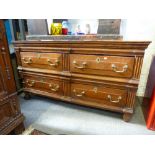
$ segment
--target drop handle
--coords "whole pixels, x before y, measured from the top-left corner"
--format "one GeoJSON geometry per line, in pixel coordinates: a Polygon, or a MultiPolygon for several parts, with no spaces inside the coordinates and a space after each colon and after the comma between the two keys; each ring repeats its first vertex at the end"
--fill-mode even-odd
{"type": "Polygon", "coordinates": [[[128,65],[124,65],[122,70],[117,70],[117,66],[114,64],[111,65],[111,66],[114,72],[121,73],[126,72],[128,68],[128,65]]]}
{"type": "Polygon", "coordinates": [[[85,95],[85,91],[83,91],[78,94],[75,89],[73,91],[75,95],[75,96],[80,97],[84,96],[85,95]]]}
{"type": "Polygon", "coordinates": [[[48,62],[50,66],[57,67],[59,64],[59,60],[57,60],[59,59],[55,60],[54,64],[51,60],[52,59],[47,59],[47,63],[48,62]]]}
{"type": "Polygon", "coordinates": [[[51,90],[55,92],[59,90],[59,85],[55,84],[49,84],[50,91],[51,90]]]}
{"type": "Polygon", "coordinates": [[[27,58],[22,58],[22,59],[25,64],[31,64],[32,62],[32,58],[25,59],[27,58]]]}
{"type": "Polygon", "coordinates": [[[78,64],[77,61],[74,60],[73,63],[75,68],[82,69],[86,68],[87,62],[82,62],[82,64],[78,64]]]}
{"type": "Polygon", "coordinates": [[[28,79],[26,82],[28,86],[33,87],[35,84],[35,80],[29,81],[28,79]]]}
{"type": "Polygon", "coordinates": [[[117,100],[112,100],[112,99],[111,95],[109,95],[107,96],[110,101],[110,102],[115,103],[119,103],[122,98],[120,95],[117,100]]]}

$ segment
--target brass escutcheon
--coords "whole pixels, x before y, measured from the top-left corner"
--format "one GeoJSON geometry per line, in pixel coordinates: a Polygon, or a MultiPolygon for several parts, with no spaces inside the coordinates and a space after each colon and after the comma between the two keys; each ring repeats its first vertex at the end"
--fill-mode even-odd
{"type": "Polygon", "coordinates": [[[96,63],[100,63],[101,61],[101,60],[98,56],[96,59],[96,63]]]}
{"type": "Polygon", "coordinates": [[[93,90],[96,94],[98,92],[98,88],[96,87],[94,87],[93,90]]]}
{"type": "Polygon", "coordinates": [[[104,62],[102,61],[105,60],[109,59],[107,57],[103,57],[103,60],[102,59],[98,57],[96,59],[96,63],[104,62]]]}

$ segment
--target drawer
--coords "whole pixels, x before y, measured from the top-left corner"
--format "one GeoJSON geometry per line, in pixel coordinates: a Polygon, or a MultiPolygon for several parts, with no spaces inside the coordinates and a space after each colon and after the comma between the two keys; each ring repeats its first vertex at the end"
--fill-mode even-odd
{"type": "Polygon", "coordinates": [[[132,77],[134,61],[134,59],[133,57],[129,57],[111,56],[103,56],[89,55],[71,54],[70,55],[70,68],[71,72],[86,74],[91,74],[108,76],[121,77],[125,77],[129,78],[132,77]]]}
{"type": "Polygon", "coordinates": [[[89,84],[91,85],[86,84],[72,83],[71,86],[71,93],[72,97],[81,100],[85,100],[87,102],[100,103],[98,104],[105,105],[121,107],[123,108],[126,104],[127,94],[127,90],[123,89],[118,89],[110,87],[107,87],[99,85],[89,84]]]}
{"type": "Polygon", "coordinates": [[[22,66],[32,68],[38,68],[43,69],[56,70],[61,71],[62,69],[62,55],[58,53],[47,53],[31,52],[20,52],[21,56],[22,66]]]}
{"type": "Polygon", "coordinates": [[[24,75],[24,79],[23,84],[24,82],[24,88],[27,88],[41,91],[50,93],[59,95],[63,95],[63,81],[59,79],[53,78],[48,78],[31,75],[24,75]]]}

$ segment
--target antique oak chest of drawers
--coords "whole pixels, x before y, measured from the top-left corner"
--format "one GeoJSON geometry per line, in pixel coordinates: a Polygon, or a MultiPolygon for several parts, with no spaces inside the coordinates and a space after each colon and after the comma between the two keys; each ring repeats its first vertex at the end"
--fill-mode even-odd
{"type": "Polygon", "coordinates": [[[122,113],[124,121],[129,121],[133,113],[136,93],[138,86],[143,60],[144,52],[150,42],[128,41],[101,40],[91,41],[70,41],[65,40],[61,41],[17,41],[14,43],[18,64],[18,69],[23,82],[23,90],[28,93],[32,93],[42,95],[64,101],[69,101],[67,102],[103,109],[122,113]]]}

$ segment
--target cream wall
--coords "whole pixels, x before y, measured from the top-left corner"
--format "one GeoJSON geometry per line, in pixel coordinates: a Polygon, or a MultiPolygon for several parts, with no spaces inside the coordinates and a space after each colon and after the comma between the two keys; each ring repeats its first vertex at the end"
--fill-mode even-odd
{"type": "Polygon", "coordinates": [[[144,94],[147,81],[147,79],[151,62],[152,60],[152,56],[155,55],[155,19],[126,19],[128,20],[123,20],[123,25],[122,23],[123,29],[123,31],[122,32],[125,40],[143,40],[152,41],[152,42],[147,49],[145,55],[144,54],[144,59],[142,69],[140,80],[140,83],[138,89],[137,95],[139,96],[143,96],[144,94]]]}

